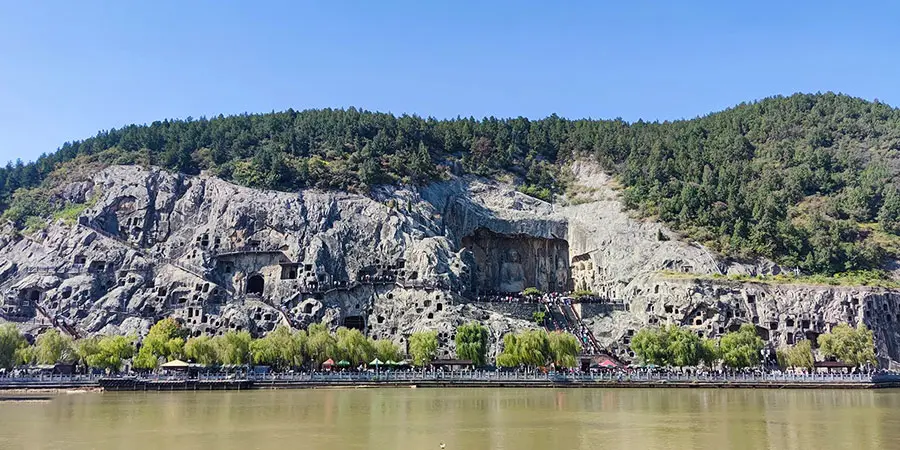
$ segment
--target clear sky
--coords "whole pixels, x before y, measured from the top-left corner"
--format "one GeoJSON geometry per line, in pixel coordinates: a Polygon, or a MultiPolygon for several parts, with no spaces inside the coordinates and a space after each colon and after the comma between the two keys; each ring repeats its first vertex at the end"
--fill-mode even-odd
{"type": "Polygon", "coordinates": [[[900,106],[900,1],[694,1],[448,1],[183,1],[0,0],[0,161],[21,158],[28,161],[69,141],[91,136],[99,130],[169,118],[308,108],[357,106],[367,109],[445,118],[460,115],[540,118],[555,112],[560,116],[657,120],[689,118],[762,97],[799,92],[836,91],[900,106]]]}

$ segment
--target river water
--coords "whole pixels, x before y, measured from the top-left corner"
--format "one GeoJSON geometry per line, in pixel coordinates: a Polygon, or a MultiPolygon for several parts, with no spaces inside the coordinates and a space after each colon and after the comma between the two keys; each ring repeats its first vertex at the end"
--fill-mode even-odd
{"type": "Polygon", "coordinates": [[[154,450],[197,449],[439,449],[442,441],[448,449],[640,449],[900,449],[900,390],[840,390],[570,389],[382,389],[289,390],[230,392],[124,393],[79,393],[58,395],[48,402],[0,402],[0,449],[150,449],[154,450]]]}

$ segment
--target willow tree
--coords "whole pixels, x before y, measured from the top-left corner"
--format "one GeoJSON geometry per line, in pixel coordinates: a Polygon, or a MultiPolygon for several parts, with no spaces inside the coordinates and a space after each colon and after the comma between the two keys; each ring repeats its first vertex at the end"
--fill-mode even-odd
{"type": "Polygon", "coordinates": [[[302,331],[292,333],[287,326],[280,326],[262,338],[252,341],[250,347],[254,364],[269,365],[283,370],[302,365],[304,358],[304,348],[306,340],[306,333],[302,331]]]}
{"type": "Polygon", "coordinates": [[[230,331],[215,338],[214,341],[216,347],[218,359],[224,364],[237,365],[244,365],[251,362],[251,356],[250,347],[252,339],[248,331],[230,331]]]}
{"type": "Polygon", "coordinates": [[[160,359],[169,361],[183,357],[183,349],[187,332],[173,318],[165,318],[153,325],[150,329],[148,334],[141,343],[141,347],[134,361],[134,367],[141,369],[154,369],[158,367],[160,359]]]}
{"type": "Polygon", "coordinates": [[[784,369],[788,367],[814,369],[814,360],[811,347],[811,342],[808,340],[801,340],[792,346],[779,348],[775,351],[779,366],[784,369]]]}
{"type": "Polygon", "coordinates": [[[548,333],[543,329],[521,331],[517,337],[516,342],[516,350],[518,358],[520,364],[535,367],[541,367],[546,365],[552,360],[552,352],[550,346],[550,341],[548,333]]]}
{"type": "Polygon", "coordinates": [[[517,367],[521,365],[518,355],[518,337],[513,333],[508,333],[503,336],[503,348],[500,354],[498,354],[496,362],[498,366],[508,368],[517,367]]]}
{"type": "Polygon", "coordinates": [[[570,368],[578,366],[578,356],[581,352],[582,348],[576,337],[570,333],[554,332],[549,334],[549,345],[552,362],[557,367],[570,368]]]}
{"type": "Polygon", "coordinates": [[[188,339],[184,347],[184,353],[186,358],[196,363],[204,365],[211,365],[219,362],[216,348],[212,339],[206,335],[202,335],[197,337],[188,339]]]}
{"type": "Polygon", "coordinates": [[[472,361],[476,367],[485,366],[488,347],[488,331],[484,326],[476,322],[471,322],[458,327],[455,338],[457,358],[472,361]]]}
{"type": "Polygon", "coordinates": [[[702,359],[704,350],[702,341],[698,335],[691,330],[673,325],[666,329],[668,345],[668,361],[670,365],[678,367],[689,367],[698,365],[702,359]]]}
{"type": "Polygon", "coordinates": [[[755,325],[744,323],[738,331],[726,333],[720,340],[720,346],[721,356],[725,365],[734,368],[741,368],[757,366],[760,362],[760,352],[764,346],[764,341],[758,336],[755,325]]]}
{"type": "Polygon", "coordinates": [[[409,339],[409,352],[415,366],[423,366],[428,364],[435,359],[438,344],[437,337],[437,333],[433,331],[412,333],[409,339]]]}
{"type": "Polygon", "coordinates": [[[308,335],[306,339],[306,354],[314,364],[318,365],[330,358],[337,357],[336,352],[337,344],[335,338],[329,331],[326,325],[322,324],[314,324],[309,326],[308,330],[308,335]]]}
{"type": "Polygon", "coordinates": [[[377,340],[371,340],[371,344],[376,357],[381,360],[386,362],[391,360],[396,361],[403,359],[403,354],[400,348],[390,340],[384,339],[379,339],[377,340]]]}
{"type": "Polygon", "coordinates": [[[355,365],[365,364],[371,361],[374,356],[374,350],[369,340],[357,329],[339,327],[336,333],[336,343],[337,357],[348,361],[355,365]]]}
{"type": "Polygon", "coordinates": [[[638,330],[632,338],[630,342],[630,348],[634,352],[636,357],[644,364],[665,365],[668,360],[668,346],[667,335],[658,329],[645,329],[638,330]]]}
{"type": "Polygon", "coordinates": [[[88,360],[94,355],[99,352],[99,345],[100,337],[94,336],[77,339],[73,344],[78,363],[85,366],[90,366],[88,360]]]}
{"type": "Polygon", "coordinates": [[[824,333],[818,337],[818,342],[821,352],[828,357],[834,357],[841,361],[854,366],[861,366],[865,364],[877,364],[877,360],[874,347],[874,339],[872,331],[861,323],[856,329],[846,324],[837,325],[828,333],[824,333]]]}
{"type": "Polygon", "coordinates": [[[11,369],[16,363],[16,353],[21,349],[27,347],[27,342],[15,325],[7,323],[0,326],[0,368],[11,369]]]}
{"type": "Polygon", "coordinates": [[[704,338],[701,342],[701,350],[700,360],[709,368],[715,367],[721,359],[721,353],[719,347],[719,342],[717,339],[709,338],[704,338]]]}
{"type": "Polygon", "coordinates": [[[71,362],[78,359],[71,338],[64,336],[56,329],[50,329],[39,335],[35,342],[36,356],[37,361],[42,364],[55,364],[59,362],[71,362]]]}
{"type": "Polygon", "coordinates": [[[117,335],[112,336],[105,336],[96,341],[96,347],[91,348],[91,353],[87,355],[86,359],[89,366],[95,368],[118,372],[121,368],[124,361],[130,358],[134,355],[134,338],[117,335]]]}

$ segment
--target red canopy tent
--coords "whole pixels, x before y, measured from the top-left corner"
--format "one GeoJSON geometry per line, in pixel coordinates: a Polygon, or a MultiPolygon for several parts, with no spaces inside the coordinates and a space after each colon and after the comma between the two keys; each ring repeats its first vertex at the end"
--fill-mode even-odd
{"type": "Polygon", "coordinates": [[[610,359],[606,358],[605,357],[598,365],[599,367],[608,368],[614,368],[618,367],[618,364],[610,359]]]}
{"type": "Polygon", "coordinates": [[[335,363],[334,363],[333,359],[329,358],[329,359],[322,363],[322,367],[330,370],[335,363]]]}

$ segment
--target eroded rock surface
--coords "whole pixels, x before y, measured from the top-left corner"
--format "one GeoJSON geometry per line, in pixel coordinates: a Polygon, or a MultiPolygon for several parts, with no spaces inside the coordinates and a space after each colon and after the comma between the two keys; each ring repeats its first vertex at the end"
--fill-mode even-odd
{"type": "Polygon", "coordinates": [[[591,290],[612,301],[608,304],[581,304],[578,311],[602,344],[627,359],[627,342],[637,328],[675,322],[713,337],[750,321],[775,345],[813,338],[839,322],[867,322],[876,332],[879,355],[886,360],[900,357],[896,322],[900,321],[896,293],[882,290],[728,283],[671,277],[673,271],[695,276],[722,273],[777,273],[781,268],[765,261],[755,265],[728,264],[698,244],[683,242],[661,224],[633,219],[624,211],[607,175],[588,162],[572,166],[578,197],[552,205],[524,195],[503,184],[470,178],[454,179],[420,188],[382,188],[369,196],[308,190],[297,193],[273,192],[240,187],[206,175],[191,177],[132,166],[114,166],[94,175],[92,183],[76,182],[63,189],[73,198],[96,199],[75,223],[54,222],[45,230],[26,237],[7,227],[0,235],[0,288],[3,294],[3,320],[14,321],[31,334],[53,325],[71,334],[144,333],[160,317],[175,316],[195,335],[245,329],[259,336],[284,323],[299,328],[319,321],[360,328],[372,336],[389,338],[404,346],[411,332],[437,329],[443,357],[452,355],[455,326],[475,319],[489,325],[495,355],[503,333],[532,326],[527,305],[521,311],[475,301],[486,292],[518,291],[533,286],[546,291],[591,290]]]}

